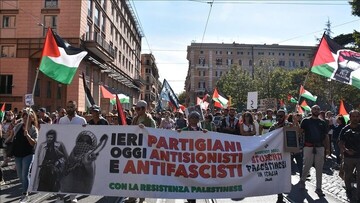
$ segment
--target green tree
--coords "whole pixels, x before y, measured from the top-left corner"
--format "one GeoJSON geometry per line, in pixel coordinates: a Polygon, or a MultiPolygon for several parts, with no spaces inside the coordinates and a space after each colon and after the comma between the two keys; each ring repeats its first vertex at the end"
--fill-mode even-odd
{"type": "Polygon", "coordinates": [[[232,106],[238,109],[239,110],[246,108],[247,97],[247,93],[251,91],[256,91],[255,87],[253,85],[252,79],[248,71],[244,70],[240,67],[236,65],[235,65],[230,68],[230,69],[227,74],[223,75],[218,81],[216,85],[220,91],[225,95],[223,96],[231,97],[232,106]]]}
{"type": "Polygon", "coordinates": [[[181,104],[185,104],[186,98],[186,91],[184,91],[178,94],[179,103],[181,104]]]}

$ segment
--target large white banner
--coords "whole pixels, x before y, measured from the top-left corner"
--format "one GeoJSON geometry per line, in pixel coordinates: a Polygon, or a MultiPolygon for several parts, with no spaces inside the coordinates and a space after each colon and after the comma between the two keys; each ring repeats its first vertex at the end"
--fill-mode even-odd
{"type": "Polygon", "coordinates": [[[88,126],[84,127],[73,125],[42,125],[36,150],[29,189],[31,191],[43,191],[57,193],[91,194],[92,195],[183,199],[190,198],[194,199],[217,198],[235,198],[283,193],[290,192],[291,186],[290,179],[291,175],[290,154],[284,151],[283,136],[283,130],[279,129],[261,136],[247,137],[213,132],[189,131],[180,132],[169,130],[149,128],[142,129],[137,126],[88,126]]]}

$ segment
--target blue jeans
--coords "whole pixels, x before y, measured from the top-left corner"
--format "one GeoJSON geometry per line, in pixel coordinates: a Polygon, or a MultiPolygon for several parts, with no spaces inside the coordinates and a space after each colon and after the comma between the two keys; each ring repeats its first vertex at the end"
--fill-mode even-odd
{"type": "Polygon", "coordinates": [[[23,193],[27,193],[28,188],[30,180],[30,175],[29,177],[30,171],[30,167],[33,161],[34,157],[34,155],[33,154],[22,157],[15,157],[15,161],[17,174],[20,180],[22,187],[22,191],[23,193]]]}

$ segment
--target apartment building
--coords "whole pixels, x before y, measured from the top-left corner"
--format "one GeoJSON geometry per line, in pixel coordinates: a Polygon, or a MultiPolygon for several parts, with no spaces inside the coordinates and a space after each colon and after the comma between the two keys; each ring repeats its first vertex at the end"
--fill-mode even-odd
{"type": "Polygon", "coordinates": [[[141,71],[142,69],[141,76],[145,79],[143,87],[141,91],[141,98],[147,102],[148,104],[150,109],[154,109],[159,99],[159,92],[161,87],[161,83],[159,80],[159,74],[158,69],[155,62],[155,57],[151,54],[142,54],[141,57],[141,67],[142,65],[141,71]]]}
{"type": "Polygon", "coordinates": [[[185,89],[188,94],[187,95],[186,104],[192,104],[196,103],[196,97],[202,97],[207,93],[211,94],[216,86],[216,83],[222,75],[227,73],[231,67],[231,66],[236,65],[240,66],[251,74],[254,72],[254,67],[266,67],[270,61],[272,67],[283,67],[289,69],[309,67],[316,48],[315,46],[296,46],[272,44],[273,45],[245,44],[233,43],[229,44],[221,43],[191,43],[191,45],[187,47],[187,59],[189,63],[188,71],[185,83],[185,89]]]}
{"type": "Polygon", "coordinates": [[[0,0],[0,19],[1,23],[0,32],[0,103],[6,103],[6,109],[24,108],[24,95],[32,93],[34,88],[34,108],[46,107],[49,112],[65,106],[67,101],[72,100],[78,102],[78,111],[85,111],[87,106],[82,80],[86,80],[96,104],[100,104],[104,102],[101,95],[100,87],[104,86],[114,93],[125,94],[131,97],[129,107],[140,99],[140,91],[143,84],[141,78],[141,43],[142,33],[130,4],[124,0],[83,0],[79,1],[59,0],[38,0],[34,1],[24,0],[0,0]],[[39,65],[46,31],[48,27],[73,46],[87,50],[88,54],[81,63],[72,83],[68,85],[61,84],[47,77],[40,72],[35,82],[36,70],[39,65]],[[82,72],[86,74],[82,79],[82,72]]]}

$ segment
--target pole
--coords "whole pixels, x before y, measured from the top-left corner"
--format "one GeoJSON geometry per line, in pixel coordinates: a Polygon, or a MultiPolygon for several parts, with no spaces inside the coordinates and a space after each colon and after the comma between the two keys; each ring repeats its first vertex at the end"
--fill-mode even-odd
{"type": "MultiPolygon", "coordinates": [[[[38,76],[39,72],[39,68],[37,68],[36,71],[35,79],[32,91],[31,98],[31,100],[34,104],[34,94],[36,87],[38,76]]],[[[28,112],[27,113],[28,115],[25,126],[26,126],[26,130],[28,128],[28,124],[30,116],[30,112],[28,112]]],[[[29,111],[30,111],[32,105],[28,106],[30,107],[29,111]]]]}

